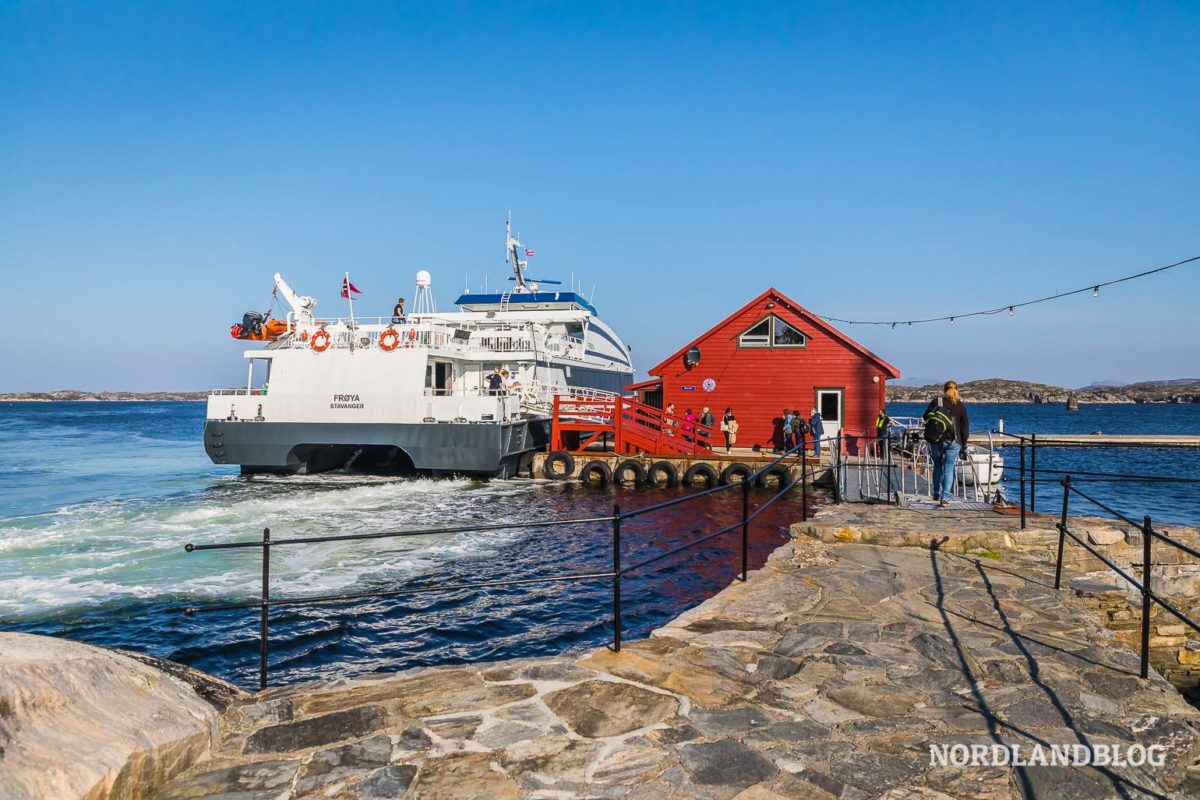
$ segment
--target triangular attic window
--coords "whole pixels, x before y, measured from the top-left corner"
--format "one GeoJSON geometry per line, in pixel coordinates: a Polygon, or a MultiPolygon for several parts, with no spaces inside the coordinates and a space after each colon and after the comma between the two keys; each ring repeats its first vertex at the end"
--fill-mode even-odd
{"type": "Polygon", "coordinates": [[[739,347],[748,348],[794,347],[805,347],[808,339],[807,335],[774,315],[769,315],[741,334],[738,339],[739,347]]]}

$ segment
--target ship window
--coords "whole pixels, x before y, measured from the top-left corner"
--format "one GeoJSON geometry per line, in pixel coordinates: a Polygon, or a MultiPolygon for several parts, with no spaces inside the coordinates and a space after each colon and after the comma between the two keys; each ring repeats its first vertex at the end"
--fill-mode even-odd
{"type": "Polygon", "coordinates": [[[740,335],[738,340],[739,348],[806,347],[808,336],[790,324],[771,314],[757,323],[740,335]]]}

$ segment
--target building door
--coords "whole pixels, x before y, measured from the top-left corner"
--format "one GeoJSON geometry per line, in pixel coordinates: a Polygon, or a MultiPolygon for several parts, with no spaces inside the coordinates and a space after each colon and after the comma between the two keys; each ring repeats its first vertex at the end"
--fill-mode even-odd
{"type": "Polygon", "coordinates": [[[844,415],[843,408],[844,389],[818,389],[816,393],[817,407],[822,417],[825,437],[836,437],[841,430],[844,415]]]}

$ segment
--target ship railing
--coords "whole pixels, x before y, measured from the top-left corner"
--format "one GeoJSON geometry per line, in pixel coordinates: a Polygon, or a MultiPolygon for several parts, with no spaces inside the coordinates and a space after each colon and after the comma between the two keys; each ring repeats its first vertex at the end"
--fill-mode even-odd
{"type": "Polygon", "coordinates": [[[737,579],[744,582],[748,578],[750,525],[765,511],[800,486],[802,521],[808,517],[808,494],[805,488],[824,467],[811,466],[804,448],[796,448],[763,465],[741,481],[713,487],[642,508],[624,511],[615,503],[611,515],[514,523],[475,524],[323,536],[273,538],[270,527],[262,528],[261,539],[205,544],[187,543],[184,548],[187,553],[224,550],[247,550],[260,552],[262,571],[259,599],[253,601],[193,606],[183,609],[188,615],[253,609],[258,612],[259,644],[258,685],[260,691],[268,687],[270,667],[270,626],[272,610],[280,607],[345,603],[436,593],[482,592],[512,586],[595,581],[607,581],[611,587],[612,651],[620,652],[623,636],[622,580],[634,573],[648,573],[664,568],[666,561],[722,537],[740,533],[740,548],[735,550],[737,579]],[[611,566],[600,570],[545,573],[503,580],[450,583],[421,578],[393,588],[333,594],[274,594],[271,576],[272,550],[337,542],[377,540],[537,528],[575,528],[604,524],[611,532],[611,566]],[[712,531],[695,531],[698,535],[683,544],[627,562],[628,546],[622,542],[622,527],[642,518],[651,518],[660,511],[724,492],[739,492],[742,499],[739,518],[712,531]],[[751,498],[751,487],[775,480],[774,493],[754,505],[751,498]]]}

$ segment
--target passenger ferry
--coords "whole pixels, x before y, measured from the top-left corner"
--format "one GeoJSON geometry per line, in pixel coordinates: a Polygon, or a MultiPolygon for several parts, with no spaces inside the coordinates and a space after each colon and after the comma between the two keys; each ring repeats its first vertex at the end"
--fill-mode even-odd
{"type": "MultiPolygon", "coordinates": [[[[316,318],[316,299],[296,294],[279,274],[275,275],[276,292],[291,308],[281,321],[250,313],[231,331],[236,338],[264,342],[263,348],[245,351],[249,371],[245,388],[213,392],[208,399],[204,436],[205,450],[215,464],[239,464],[243,473],[312,473],[342,469],[392,473],[445,474],[511,477],[549,440],[553,396],[608,397],[621,393],[634,374],[629,349],[580,293],[559,290],[560,282],[526,277],[528,251],[512,233],[510,222],[506,234],[506,261],[512,265],[512,288],[501,293],[463,294],[456,300],[457,312],[437,312],[428,271],[417,272],[415,302],[403,318],[316,318]],[[492,389],[497,368],[510,374],[500,389],[492,389]]],[[[342,288],[353,306],[349,275],[342,288]]]]}

